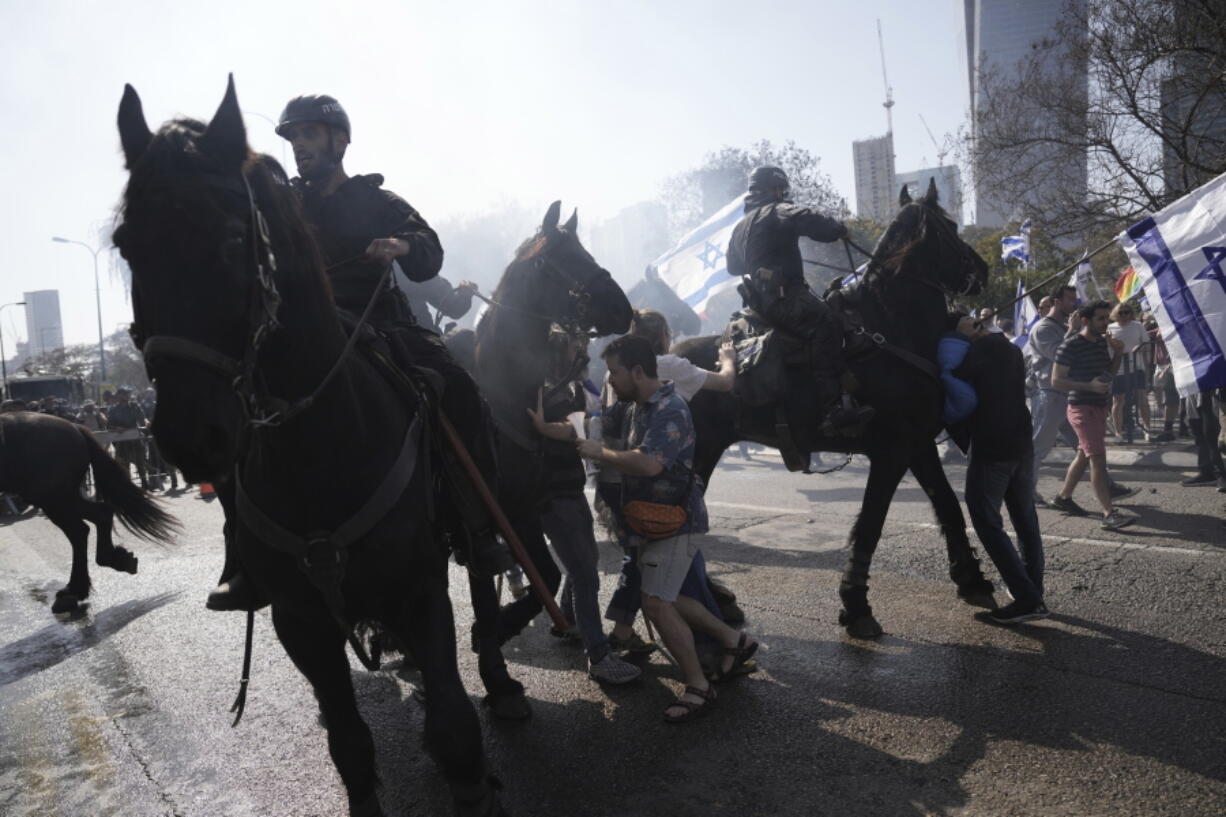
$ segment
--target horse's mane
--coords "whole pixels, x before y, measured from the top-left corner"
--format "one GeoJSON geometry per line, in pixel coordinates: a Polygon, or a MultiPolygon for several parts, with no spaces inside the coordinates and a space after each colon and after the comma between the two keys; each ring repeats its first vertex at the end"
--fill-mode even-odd
{"type": "MultiPolygon", "coordinates": [[[[504,271],[490,299],[499,304],[520,301],[525,289],[529,286],[535,265],[530,262],[542,253],[547,246],[548,238],[539,230],[518,246],[513,258],[504,271]]],[[[478,345],[497,330],[500,316],[503,310],[495,309],[490,310],[476,325],[476,337],[478,345]]]]}
{"type": "MultiPolygon", "coordinates": [[[[199,142],[208,126],[190,117],[170,121],[160,129],[133,167],[116,216],[115,244],[120,247],[132,239],[125,226],[134,213],[149,213],[156,220],[158,210],[166,205],[168,196],[178,205],[189,203],[199,209],[193,216],[220,219],[233,215],[219,207],[217,194],[206,185],[193,183],[201,177],[225,178],[230,174],[200,149],[199,142]]],[[[291,271],[299,275],[314,275],[330,293],[323,260],[303,213],[301,204],[289,185],[287,174],[278,162],[270,156],[251,152],[244,163],[243,173],[268,224],[281,274],[291,271]]]]}

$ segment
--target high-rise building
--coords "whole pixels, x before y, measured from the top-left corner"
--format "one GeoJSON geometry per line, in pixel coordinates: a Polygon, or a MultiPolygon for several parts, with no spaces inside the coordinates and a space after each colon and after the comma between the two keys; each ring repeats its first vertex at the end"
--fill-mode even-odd
{"type": "MultiPolygon", "coordinates": [[[[989,67],[1006,77],[1011,77],[1019,62],[1032,53],[1035,44],[1054,34],[1057,24],[1069,9],[1070,0],[963,0],[963,21],[965,32],[965,52],[972,123],[976,121],[978,104],[986,89],[981,87],[982,71],[989,67]]],[[[1020,214],[1013,212],[1018,203],[998,200],[976,177],[975,182],[975,223],[980,226],[999,227],[1020,214]]],[[[1063,166],[1051,168],[1046,177],[1050,185],[1059,185],[1062,194],[1086,190],[1086,162],[1083,156],[1079,162],[1066,157],[1056,160],[1063,166]]],[[[1044,189],[1040,187],[1032,192],[1038,199],[1044,195],[1044,189]]],[[[1035,121],[1035,130],[1041,130],[1043,122],[1035,121]]],[[[1083,85],[1088,93],[1088,77],[1083,85]]],[[[1085,0],[1072,0],[1080,5],[1085,0]]]]}
{"type": "Polygon", "coordinates": [[[910,194],[913,199],[926,194],[930,179],[935,179],[940,205],[958,224],[962,225],[962,186],[960,170],[956,165],[946,165],[941,167],[924,168],[912,171],[899,172],[895,174],[895,186],[901,189],[901,185],[906,185],[910,194]]]}
{"type": "Polygon", "coordinates": [[[885,223],[890,223],[897,208],[897,191],[895,185],[894,147],[892,133],[888,132],[882,136],[853,142],[853,147],[857,216],[885,223]]]}
{"type": "Polygon", "coordinates": [[[64,347],[58,290],[42,290],[24,293],[27,335],[26,346],[30,357],[39,357],[64,347]]]}
{"type": "MultiPolygon", "coordinates": [[[[1163,179],[1166,192],[1174,199],[1208,182],[1217,174],[1212,171],[1226,164],[1226,96],[1216,63],[1220,49],[1215,43],[1201,49],[1185,48],[1167,62],[1168,74],[1159,87],[1163,132],[1163,179]],[[1177,144],[1182,146],[1183,156],[1173,148],[1177,144]]],[[[1206,8],[1198,2],[1192,10],[1190,0],[1171,0],[1174,26],[1177,30],[1195,30],[1195,14],[1205,14],[1206,8]]],[[[1219,15],[1226,13],[1226,2],[1217,0],[1208,7],[1219,15]]],[[[1215,36],[1210,32],[1205,32],[1207,37],[1215,36]]]]}

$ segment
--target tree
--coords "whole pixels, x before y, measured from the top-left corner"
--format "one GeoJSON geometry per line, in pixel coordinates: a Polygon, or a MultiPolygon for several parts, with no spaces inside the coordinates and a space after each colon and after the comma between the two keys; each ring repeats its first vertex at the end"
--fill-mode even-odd
{"type": "Polygon", "coordinates": [[[754,167],[772,165],[782,168],[789,177],[793,200],[799,204],[819,208],[838,218],[847,216],[846,202],[835,190],[828,175],[820,171],[820,158],[790,140],[777,147],[767,140],[760,140],[747,149],[727,146],[708,154],[699,166],[669,178],[664,184],[661,198],[668,211],[670,240],[675,240],[698,225],[713,212],[746,191],[746,178],[754,167]]]}
{"type": "Polygon", "coordinates": [[[993,200],[1016,203],[1053,237],[1082,239],[1092,232],[1114,233],[1226,170],[1226,4],[1225,0],[1071,0],[1053,35],[1035,45],[1013,71],[989,64],[980,72],[974,135],[964,146],[980,190],[991,190],[993,200]]]}

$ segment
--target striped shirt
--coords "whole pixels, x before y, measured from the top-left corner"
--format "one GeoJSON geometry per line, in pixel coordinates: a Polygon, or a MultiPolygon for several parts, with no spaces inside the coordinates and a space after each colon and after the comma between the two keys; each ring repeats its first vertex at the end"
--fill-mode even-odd
{"type": "MultiPolygon", "coordinates": [[[[1066,339],[1056,352],[1055,363],[1068,367],[1067,379],[1075,381],[1087,382],[1102,376],[1110,377],[1111,352],[1105,337],[1101,337],[1096,341],[1091,341],[1079,333],[1066,339]]],[[[1089,391],[1072,390],[1069,394],[1068,405],[1106,406],[1110,398],[1108,394],[1089,391]]]]}

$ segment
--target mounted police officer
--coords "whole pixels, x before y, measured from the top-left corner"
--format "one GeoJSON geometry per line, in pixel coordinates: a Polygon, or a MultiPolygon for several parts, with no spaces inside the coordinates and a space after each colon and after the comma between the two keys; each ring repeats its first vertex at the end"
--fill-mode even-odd
{"type": "Polygon", "coordinates": [[[805,282],[798,238],[804,236],[820,242],[833,242],[847,237],[846,225],[817,211],[791,203],[789,179],[782,169],[768,165],[754,169],[749,177],[743,217],[733,230],[727,253],[728,273],[742,277],[744,283],[740,289],[746,304],[770,325],[806,342],[811,370],[796,374],[790,392],[810,391],[815,377],[817,403],[828,428],[839,429],[857,425],[872,417],[873,409],[852,404],[849,397],[840,402],[843,392],[840,380],[846,371],[842,347],[843,324],[805,282]]]}
{"type": "MultiPolygon", "coordinates": [[[[291,180],[324,259],[337,307],[357,319],[374,297],[369,321],[383,332],[399,365],[420,366],[437,372],[445,382],[440,408],[455,427],[490,486],[495,484],[496,470],[486,408],[470,375],[453,359],[437,334],[417,323],[389,268],[394,261],[410,281],[424,282],[436,277],[442,265],[443,251],[437,235],[417,211],[398,195],[382,188],[383,177],[378,174],[348,176],[342,162],[352,134],[348,115],[335,97],[308,94],[288,101],[275,132],[291,143],[299,176],[291,180]]],[[[509,567],[512,561],[507,547],[496,539],[487,512],[456,462],[448,457],[445,464],[453,509],[467,541],[455,543],[457,555],[476,571],[493,574],[509,567]]],[[[242,604],[227,597],[231,590],[225,583],[210,596],[209,607],[230,610],[242,604]]]]}

